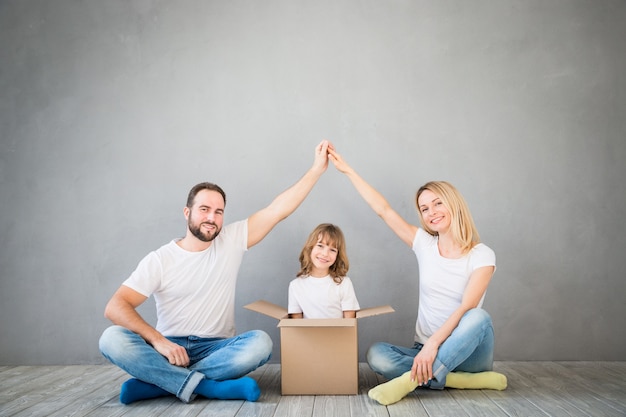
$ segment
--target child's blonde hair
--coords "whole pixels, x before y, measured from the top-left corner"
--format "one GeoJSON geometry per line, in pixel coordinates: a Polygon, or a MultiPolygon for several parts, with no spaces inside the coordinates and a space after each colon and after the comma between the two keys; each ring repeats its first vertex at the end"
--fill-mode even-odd
{"type": "Polygon", "coordinates": [[[346,247],[344,235],[339,227],[329,223],[324,223],[317,226],[310,234],[300,254],[299,259],[301,266],[301,270],[297,273],[297,277],[310,275],[313,266],[310,255],[314,246],[320,241],[337,248],[337,256],[335,262],[329,269],[329,274],[337,284],[341,283],[349,268],[349,263],[346,251],[346,247]]]}
{"type": "Polygon", "coordinates": [[[461,247],[464,254],[470,251],[476,244],[480,243],[480,238],[467,204],[460,192],[451,184],[445,181],[430,181],[418,189],[416,196],[416,203],[420,217],[422,228],[435,237],[438,233],[430,229],[423,218],[421,210],[419,210],[419,197],[425,190],[429,190],[438,196],[451,215],[451,220],[450,229],[454,239],[461,247]]]}

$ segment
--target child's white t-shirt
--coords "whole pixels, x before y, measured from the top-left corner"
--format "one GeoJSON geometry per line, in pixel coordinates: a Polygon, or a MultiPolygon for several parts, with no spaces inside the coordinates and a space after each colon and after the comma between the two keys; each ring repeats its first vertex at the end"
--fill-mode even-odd
{"type": "Polygon", "coordinates": [[[343,318],[343,311],[355,310],[359,311],[360,307],[354,291],[352,283],[349,277],[344,277],[339,285],[329,276],[321,278],[307,276],[296,278],[290,282],[288,296],[288,313],[291,314],[303,313],[304,318],[343,318]]]}

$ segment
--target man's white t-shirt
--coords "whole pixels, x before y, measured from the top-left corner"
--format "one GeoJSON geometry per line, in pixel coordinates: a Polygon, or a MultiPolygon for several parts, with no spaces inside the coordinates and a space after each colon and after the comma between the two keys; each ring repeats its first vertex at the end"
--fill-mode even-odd
{"type": "MultiPolygon", "coordinates": [[[[486,266],[495,266],[495,254],[493,250],[481,243],[472,248],[469,253],[458,259],[449,259],[440,255],[438,247],[438,237],[431,235],[419,227],[413,243],[413,250],[417,257],[419,269],[419,304],[415,340],[423,345],[433,333],[438,330],[456,309],[460,306],[464,292],[472,272],[478,268],[486,266]]],[[[478,306],[482,306],[484,299],[484,294],[478,306]]]]}
{"type": "Polygon", "coordinates": [[[156,329],[165,336],[231,337],[235,335],[234,305],[236,282],[243,255],[247,250],[247,219],[224,227],[208,249],[200,252],[190,252],[181,248],[176,242],[181,239],[176,239],[147,255],[139,264],[137,268],[123,284],[147,297],[154,296],[156,302],[157,318],[156,329]]]}
{"type": "Polygon", "coordinates": [[[303,318],[343,318],[343,311],[355,310],[358,311],[360,307],[354,291],[352,283],[349,277],[344,277],[340,284],[337,283],[329,276],[321,278],[308,276],[296,278],[290,282],[288,294],[288,314],[303,313],[303,318]]]}

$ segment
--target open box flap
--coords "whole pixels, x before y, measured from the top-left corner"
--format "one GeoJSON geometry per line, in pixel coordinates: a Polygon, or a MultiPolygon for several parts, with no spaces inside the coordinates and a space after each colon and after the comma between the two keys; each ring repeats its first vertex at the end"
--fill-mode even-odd
{"type": "Polygon", "coordinates": [[[387,305],[385,306],[381,306],[363,309],[358,311],[356,314],[357,319],[361,318],[366,317],[374,316],[384,314],[395,312],[395,311],[391,306],[387,305]]]}
{"type": "Polygon", "coordinates": [[[244,306],[244,308],[266,315],[274,318],[278,320],[288,317],[288,311],[283,307],[264,300],[259,300],[244,306]]]}
{"type": "Polygon", "coordinates": [[[356,318],[335,318],[333,319],[284,319],[279,322],[278,327],[345,327],[354,327],[356,324],[356,318]]]}
{"type": "MultiPolygon", "coordinates": [[[[259,300],[252,303],[245,305],[244,308],[275,318],[276,320],[280,320],[288,318],[288,311],[283,307],[264,300],[259,300]]],[[[385,306],[381,306],[368,308],[357,311],[356,316],[357,319],[367,317],[391,313],[396,311],[391,306],[387,305],[385,306]]],[[[354,320],[352,319],[306,319],[307,321],[314,320],[354,320]]],[[[346,326],[346,323],[338,323],[337,326],[346,326]]],[[[305,325],[310,327],[314,323],[310,323],[305,325]]]]}

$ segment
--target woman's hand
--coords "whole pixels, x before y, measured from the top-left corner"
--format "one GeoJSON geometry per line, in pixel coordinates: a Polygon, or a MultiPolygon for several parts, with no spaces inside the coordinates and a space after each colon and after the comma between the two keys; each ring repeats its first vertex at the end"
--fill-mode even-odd
{"type": "Polygon", "coordinates": [[[433,372],[432,367],[438,351],[438,346],[427,342],[422,348],[418,354],[414,359],[412,368],[411,369],[411,381],[416,381],[419,385],[423,385],[429,382],[433,377],[433,372]]]}
{"type": "Polygon", "coordinates": [[[332,145],[328,147],[328,152],[329,158],[333,163],[337,170],[343,173],[347,173],[351,168],[343,159],[340,154],[338,154],[332,145]]]}

